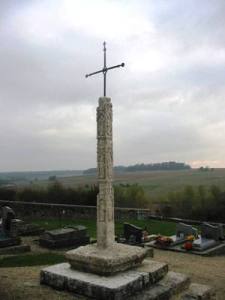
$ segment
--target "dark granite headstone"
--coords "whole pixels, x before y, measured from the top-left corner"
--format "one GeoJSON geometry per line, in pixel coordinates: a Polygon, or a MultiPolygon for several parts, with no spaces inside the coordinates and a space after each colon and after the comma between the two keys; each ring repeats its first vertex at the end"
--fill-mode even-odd
{"type": "Polygon", "coordinates": [[[17,245],[19,245],[21,242],[20,238],[19,238],[16,224],[15,220],[15,212],[10,208],[11,207],[6,206],[2,207],[2,216],[0,230],[0,248],[5,247],[17,245]]]}
{"type": "Polygon", "coordinates": [[[3,206],[5,207],[2,207],[2,231],[4,235],[9,237],[11,235],[12,225],[12,220],[15,219],[15,212],[12,210],[13,209],[7,206],[3,206]]]}
{"type": "Polygon", "coordinates": [[[127,243],[132,244],[139,244],[143,242],[143,229],[132,224],[126,223],[124,223],[124,236],[126,240],[127,243]]]}
{"type": "Polygon", "coordinates": [[[40,236],[39,242],[41,246],[49,248],[63,248],[73,246],[79,246],[88,244],[90,242],[90,238],[88,234],[87,235],[87,230],[85,226],[78,225],[78,226],[71,227],[47,231],[40,236]]]}

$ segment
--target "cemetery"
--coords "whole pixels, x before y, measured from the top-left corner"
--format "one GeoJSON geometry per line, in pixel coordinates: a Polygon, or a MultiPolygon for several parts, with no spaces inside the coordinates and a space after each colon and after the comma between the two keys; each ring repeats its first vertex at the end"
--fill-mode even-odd
{"type": "MultiPolygon", "coordinates": [[[[110,299],[114,300],[131,299],[158,299],[162,297],[169,300],[179,292],[181,300],[196,297],[200,299],[212,299],[215,295],[213,289],[209,286],[190,283],[190,278],[182,274],[169,271],[166,263],[158,262],[150,258],[153,253],[149,251],[149,247],[139,247],[135,245],[128,245],[115,242],[114,201],[112,183],[113,178],[112,173],[113,162],[112,153],[112,108],[111,99],[106,97],[99,98],[99,106],[97,110],[97,155],[98,169],[99,191],[97,205],[97,243],[84,246],[66,252],[65,257],[67,262],[43,268],[40,273],[40,282],[58,290],[64,290],[87,297],[98,299],[110,299]]],[[[133,231],[135,237],[135,243],[141,242],[140,229],[125,223],[125,234],[128,235],[133,231]]],[[[104,45],[104,55],[105,53],[105,43],[104,45]]],[[[105,84],[104,86],[104,96],[105,94],[105,84]]]]}
{"type": "MultiPolygon", "coordinates": [[[[28,251],[37,252],[36,259],[50,256],[56,260],[52,263],[47,260],[47,266],[43,266],[40,261],[38,272],[38,288],[60,296],[71,295],[78,298],[104,300],[113,300],[172,299],[188,300],[195,299],[203,300],[216,299],[216,290],[209,283],[196,283],[191,277],[182,272],[174,271],[167,262],[155,259],[154,248],[170,250],[179,250],[183,252],[203,254],[207,251],[224,247],[224,228],[220,226],[215,226],[208,224],[202,224],[200,236],[198,230],[190,225],[178,223],[176,227],[176,234],[169,236],[161,236],[155,232],[151,234],[146,225],[144,228],[128,222],[123,222],[123,232],[122,237],[116,237],[115,230],[115,221],[113,179],[113,162],[112,105],[111,98],[106,96],[106,75],[108,71],[115,68],[124,67],[124,63],[107,68],[106,63],[106,42],[103,46],[104,56],[104,69],[85,75],[88,77],[100,73],[104,74],[104,82],[103,97],[100,96],[97,111],[97,167],[99,192],[97,198],[96,240],[91,240],[85,224],[80,224],[43,231],[43,228],[31,224],[25,226],[23,221],[15,219],[15,213],[9,206],[2,207],[2,215],[0,241],[0,251],[5,249],[5,254],[14,254],[10,247],[22,247],[28,251]],[[22,245],[20,235],[34,235],[39,238],[32,239],[24,237],[23,239],[29,241],[29,245],[22,245]],[[184,248],[186,244],[191,245],[190,249],[184,248]]],[[[139,212],[136,217],[140,219],[144,215],[146,220],[146,215],[139,212]]],[[[23,256],[17,255],[16,260],[23,256]]],[[[217,250],[216,254],[223,254],[217,250]]],[[[2,262],[8,259],[3,257],[2,262]]],[[[27,256],[31,258],[34,253],[27,256]]]]}
{"type": "Polygon", "coordinates": [[[225,255],[225,246],[224,229],[222,224],[219,224],[216,226],[206,223],[202,223],[200,227],[200,234],[198,233],[198,229],[187,224],[181,223],[177,223],[176,230],[176,235],[168,236],[160,236],[156,237],[155,241],[151,241],[150,243],[147,243],[148,246],[165,250],[180,252],[185,252],[191,254],[207,256],[220,255],[225,255]]]}
{"type": "Polygon", "coordinates": [[[1,39],[0,58],[0,143],[0,300],[225,300],[225,155],[224,86],[225,68],[225,1],[152,1],[89,1],[72,0],[16,1],[1,0],[0,5],[0,35],[1,39]],[[105,38],[111,43],[108,50],[105,38]],[[125,62],[117,61],[121,55],[125,62]],[[103,48],[99,52],[100,40],[103,48]],[[101,93],[98,85],[102,82],[101,93]]]}

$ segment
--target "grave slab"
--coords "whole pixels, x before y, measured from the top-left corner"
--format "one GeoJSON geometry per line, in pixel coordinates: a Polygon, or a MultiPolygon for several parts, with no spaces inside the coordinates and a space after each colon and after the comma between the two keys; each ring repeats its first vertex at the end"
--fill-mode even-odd
{"type": "Polygon", "coordinates": [[[146,260],[140,268],[136,268],[110,276],[102,276],[91,273],[82,272],[72,269],[68,263],[64,263],[45,268],[41,272],[41,283],[46,284],[56,289],[65,290],[100,300],[106,299],[111,300],[121,300],[130,295],[156,283],[166,275],[168,271],[168,266],[167,264],[150,260],[146,260]]]}
{"type": "Polygon", "coordinates": [[[87,233],[87,230],[85,226],[78,225],[78,226],[71,227],[52,230],[44,232],[41,236],[39,240],[40,245],[44,247],[52,249],[68,247],[72,246],[76,246],[85,245],[89,243],[90,239],[87,233]]]}

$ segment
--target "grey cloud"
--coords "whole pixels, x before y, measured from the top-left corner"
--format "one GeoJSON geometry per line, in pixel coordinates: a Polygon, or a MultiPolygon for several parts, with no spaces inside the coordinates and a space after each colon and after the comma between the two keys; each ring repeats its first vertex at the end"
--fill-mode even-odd
{"type": "MultiPolygon", "coordinates": [[[[108,51],[108,64],[128,63],[125,68],[113,71],[107,75],[108,95],[112,95],[114,110],[115,163],[124,164],[165,160],[197,161],[213,160],[216,152],[220,162],[225,164],[225,158],[222,149],[225,145],[221,137],[221,131],[225,130],[224,117],[225,110],[224,97],[225,56],[223,58],[225,18],[224,1],[186,1],[181,5],[179,0],[168,2],[164,1],[136,3],[144,17],[153,23],[155,31],[151,33],[144,33],[126,38],[122,36],[109,40],[108,51]],[[133,70],[129,63],[138,62],[142,64],[151,62],[151,53],[152,47],[166,62],[155,69],[133,70]],[[145,62],[141,61],[142,51],[147,53],[145,62]],[[206,52],[213,53],[213,57],[207,57],[206,52]]],[[[2,42],[0,50],[0,107],[1,113],[0,126],[1,152],[0,163],[3,170],[86,168],[95,166],[96,155],[95,110],[98,97],[102,95],[102,75],[85,79],[83,75],[102,68],[102,40],[94,35],[79,31],[68,29],[57,38],[51,40],[46,43],[23,36],[18,28],[8,27],[8,21],[15,12],[31,5],[32,1],[1,1],[0,6],[1,17],[0,38],[2,42]]]]}

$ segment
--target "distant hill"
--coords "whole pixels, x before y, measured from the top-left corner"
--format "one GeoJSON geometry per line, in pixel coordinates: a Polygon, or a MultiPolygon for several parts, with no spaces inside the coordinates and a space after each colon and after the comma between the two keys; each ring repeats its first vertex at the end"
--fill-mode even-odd
{"type": "MultiPolygon", "coordinates": [[[[123,172],[127,172],[146,171],[161,171],[166,170],[170,171],[177,170],[188,170],[192,168],[188,165],[182,162],[172,162],[174,161],[170,162],[155,163],[147,164],[138,164],[127,166],[116,166],[114,167],[114,171],[117,173],[123,172]]],[[[83,170],[83,175],[91,175],[96,174],[97,170],[96,168],[91,168],[84,171],[83,170]]]]}
{"type": "Polygon", "coordinates": [[[79,176],[83,174],[83,171],[79,170],[65,170],[59,171],[61,170],[57,170],[53,171],[37,171],[17,172],[0,172],[0,185],[9,183],[14,182],[28,181],[39,180],[46,180],[52,177],[63,178],[61,177],[79,176]]]}

